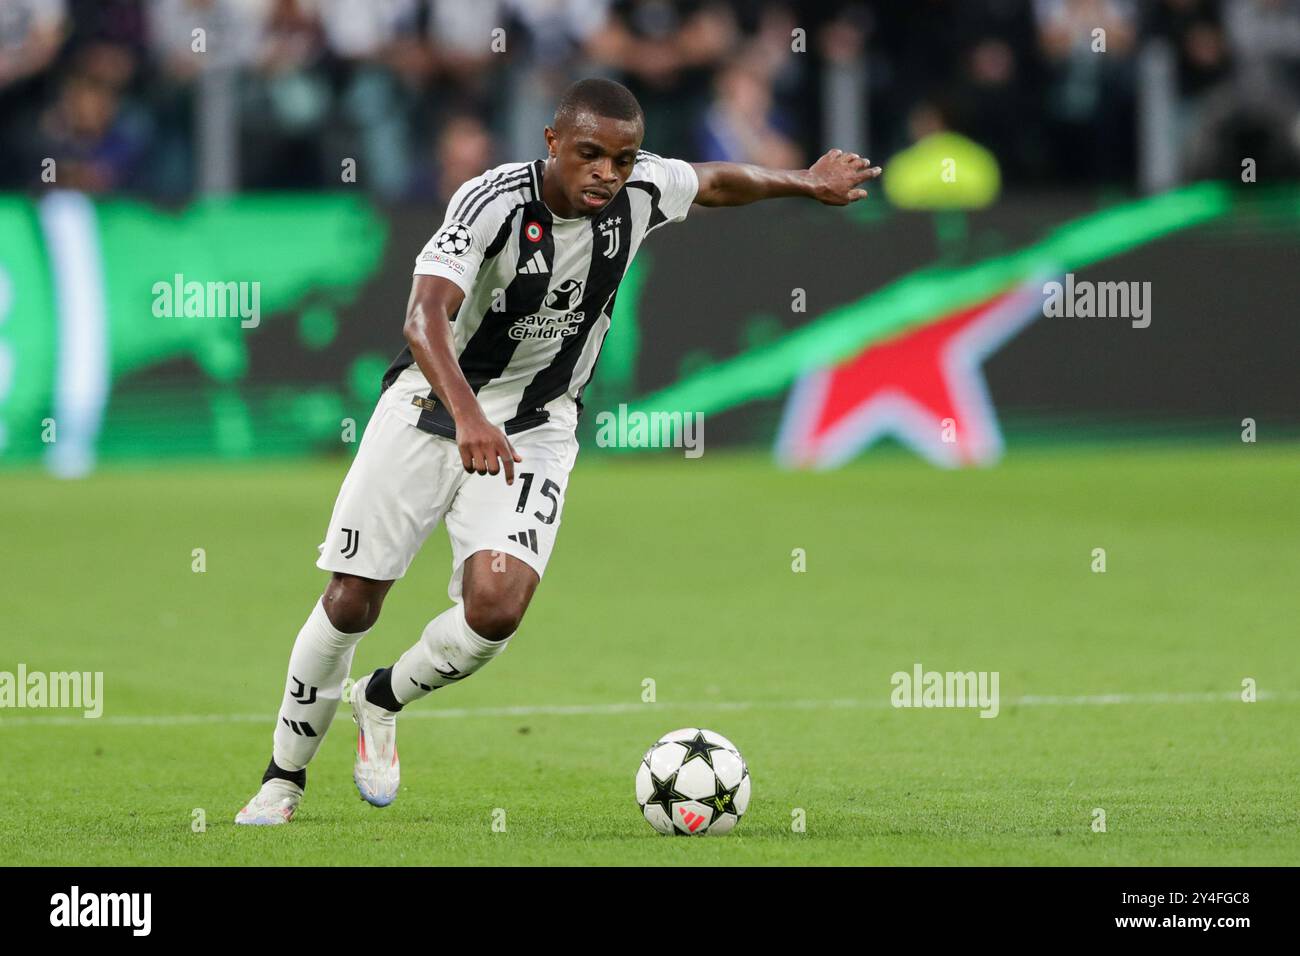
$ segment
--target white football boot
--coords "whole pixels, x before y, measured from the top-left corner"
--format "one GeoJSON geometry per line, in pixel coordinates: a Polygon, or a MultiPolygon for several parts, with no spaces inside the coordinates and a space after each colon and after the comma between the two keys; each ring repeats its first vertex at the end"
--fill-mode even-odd
{"type": "Polygon", "coordinates": [[[400,780],[400,767],[396,743],[396,714],[365,700],[365,691],[373,675],[367,675],[354,682],[351,693],[352,718],[359,725],[353,778],[363,800],[377,807],[390,805],[396,797],[400,780]]]}
{"type": "Polygon", "coordinates": [[[303,789],[290,781],[274,778],[265,782],[260,789],[237,814],[234,823],[245,825],[277,825],[287,823],[291,820],[303,796],[303,789]]]}

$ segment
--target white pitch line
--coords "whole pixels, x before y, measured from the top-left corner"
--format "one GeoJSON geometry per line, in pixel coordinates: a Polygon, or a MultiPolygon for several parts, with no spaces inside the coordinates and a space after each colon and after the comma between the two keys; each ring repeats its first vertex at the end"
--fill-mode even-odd
{"type": "MultiPolygon", "coordinates": [[[[424,709],[403,712],[403,719],[442,719],[547,716],[604,716],[645,712],[650,709],[736,711],[755,710],[887,709],[893,707],[888,699],[863,699],[841,698],[774,701],[725,701],[556,705],[527,705],[503,707],[424,709]]],[[[0,727],[69,726],[91,723],[108,726],[180,726],[235,723],[274,723],[274,713],[256,714],[205,714],[105,716],[93,719],[72,715],[29,716],[0,719],[0,727]]],[[[1147,693],[1062,696],[1028,695],[1001,701],[1000,707],[1079,706],[1101,706],[1135,704],[1168,704],[1240,702],[1240,692],[1147,693]]],[[[1300,700],[1300,691],[1260,692],[1256,693],[1259,701],[1300,700]]]]}
{"type": "MultiPolygon", "coordinates": [[[[1051,696],[1027,695],[1011,701],[1009,705],[1032,706],[1110,705],[1123,704],[1156,704],[1222,702],[1234,702],[1242,700],[1239,691],[1220,692],[1148,693],[1065,696],[1051,696]]],[[[1300,692],[1278,692],[1260,691],[1256,694],[1257,700],[1294,700],[1300,698],[1300,692]]]]}

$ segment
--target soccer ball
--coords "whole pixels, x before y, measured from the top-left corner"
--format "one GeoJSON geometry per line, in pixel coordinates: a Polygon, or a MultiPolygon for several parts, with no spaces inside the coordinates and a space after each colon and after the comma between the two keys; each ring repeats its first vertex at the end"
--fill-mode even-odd
{"type": "Polygon", "coordinates": [[[737,749],[728,739],[707,729],[686,728],[667,733],[646,751],[636,774],[636,798],[646,820],[660,833],[678,835],[726,834],[734,829],[749,804],[751,784],[747,765],[737,749]]]}

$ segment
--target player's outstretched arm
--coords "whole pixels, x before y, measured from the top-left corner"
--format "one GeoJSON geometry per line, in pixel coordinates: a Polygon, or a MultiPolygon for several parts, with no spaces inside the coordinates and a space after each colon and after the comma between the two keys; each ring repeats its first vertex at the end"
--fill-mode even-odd
{"type": "Polygon", "coordinates": [[[449,409],[456,426],[456,440],[466,471],[495,475],[504,467],[507,484],[513,484],[514,463],[522,461],[502,431],[493,425],[484,414],[457,361],[451,331],[451,320],[459,310],[465,294],[454,282],[439,276],[415,275],[403,330],[414,359],[440,401],[449,409]]]}
{"type": "Polygon", "coordinates": [[[832,148],[807,170],[779,170],[741,163],[714,162],[693,164],[699,181],[699,187],[694,203],[704,206],[736,206],[766,199],[786,197],[807,197],[829,205],[843,206],[867,197],[868,193],[862,184],[879,176],[882,168],[870,166],[870,161],[854,153],[832,148]]]}

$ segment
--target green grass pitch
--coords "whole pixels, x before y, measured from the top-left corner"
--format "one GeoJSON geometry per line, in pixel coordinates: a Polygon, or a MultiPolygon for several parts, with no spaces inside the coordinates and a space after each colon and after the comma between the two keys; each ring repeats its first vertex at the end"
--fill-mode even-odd
{"type": "MultiPolygon", "coordinates": [[[[59,483],[29,471],[0,477],[1,669],[104,671],[105,717],[91,721],[52,711],[0,710],[0,864],[1292,864],[1300,862],[1300,665],[1295,622],[1300,618],[1300,448],[1245,445],[1217,449],[1017,450],[991,471],[939,472],[903,454],[877,453],[833,474],[782,473],[759,455],[583,459],[572,477],[557,550],[527,620],[506,654],[475,678],[412,706],[399,722],[403,783],[397,803],[383,811],[361,803],[351,782],[352,722],[344,710],[324,744],[296,821],[284,828],[235,828],[231,817],[260,782],[292,640],[327,578],[313,563],[346,462],[105,471],[82,483],[59,483]],[[755,783],[750,811],[733,836],[689,840],[660,837],[640,818],[631,789],[640,754],[663,732],[702,725],[728,735],[747,757],[755,783]],[[891,708],[890,675],[920,662],[927,670],[999,672],[1002,713],[984,720],[973,710],[891,708]],[[1257,681],[1259,701],[1239,700],[1243,678],[1257,681]],[[1092,573],[1093,548],[1106,548],[1107,572],[1092,573]],[[191,571],[192,548],[206,549],[206,573],[191,571]],[[807,572],[792,572],[792,549],[806,549],[807,572]],[[656,702],[641,702],[644,679],[655,680],[656,702]],[[1093,832],[1094,808],[1106,811],[1106,832],[1093,832]],[[494,809],[505,809],[505,832],[493,831],[494,809]],[[806,831],[792,830],[795,809],[804,811],[806,831]],[[207,830],[191,830],[200,808],[207,830]]],[[[390,596],[379,624],[358,649],[354,677],[393,660],[446,605],[449,550],[441,528],[390,596]]]]}

